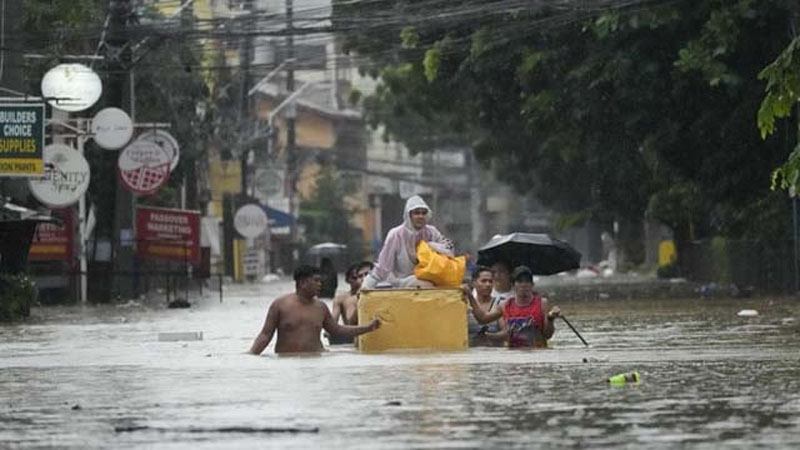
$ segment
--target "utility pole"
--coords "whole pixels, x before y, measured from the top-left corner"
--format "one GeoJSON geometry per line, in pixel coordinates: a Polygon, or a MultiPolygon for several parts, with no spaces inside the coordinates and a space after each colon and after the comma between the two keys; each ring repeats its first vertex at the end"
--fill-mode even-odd
{"type": "MultiPolygon", "coordinates": [[[[252,12],[252,0],[243,0],[242,6],[245,15],[241,22],[242,39],[239,59],[241,83],[240,88],[240,109],[239,113],[240,135],[240,142],[250,135],[249,117],[250,111],[249,94],[248,96],[250,81],[250,64],[252,57],[252,48],[253,40],[252,33],[253,29],[252,12]]],[[[248,192],[248,157],[249,151],[242,148],[240,157],[241,169],[241,191],[242,197],[246,196],[248,192]]]]}
{"type": "MultiPolygon", "coordinates": [[[[798,194],[798,186],[790,186],[789,191],[789,197],[791,201],[792,209],[792,232],[794,248],[792,257],[793,261],[794,288],[795,292],[800,292],[800,210],[798,194]]],[[[790,40],[790,44],[798,38],[798,29],[800,29],[800,5],[797,1],[789,2],[789,14],[787,26],[790,40]]],[[[789,144],[790,147],[788,151],[790,152],[798,146],[800,146],[800,100],[795,102],[795,140],[794,145],[789,144]]]]}
{"type": "Polygon", "coordinates": [[[248,152],[242,144],[250,134],[249,120],[250,106],[249,99],[250,69],[252,42],[252,0],[242,0],[243,15],[239,23],[239,27],[242,37],[240,44],[239,62],[240,80],[239,103],[239,137],[238,141],[240,166],[240,193],[238,197],[231,194],[223,194],[223,227],[224,245],[223,252],[225,256],[224,265],[224,271],[227,276],[234,277],[237,255],[234,251],[236,233],[234,223],[234,216],[237,206],[241,204],[248,194],[248,152]]]}
{"type": "MultiPolygon", "coordinates": [[[[291,220],[290,229],[290,240],[292,271],[296,267],[299,259],[299,250],[297,244],[297,214],[296,185],[298,176],[297,171],[295,110],[293,103],[286,118],[287,136],[287,166],[288,190],[291,220]]],[[[294,70],[294,57],[295,59],[293,28],[293,0],[286,0],[287,40],[287,82],[286,86],[290,96],[295,89],[294,70]]]]}
{"type": "MultiPolygon", "coordinates": [[[[184,165],[183,178],[181,186],[181,198],[180,207],[183,209],[198,209],[197,197],[196,166],[197,145],[196,141],[182,144],[192,148],[183,152],[185,156],[183,162],[184,165]]],[[[194,3],[185,3],[184,6],[180,11],[180,22],[181,32],[188,37],[192,33],[195,28],[194,3]]],[[[191,51],[184,46],[181,56],[181,60],[186,70],[191,70],[191,66],[196,63],[196,61],[191,51]]]]}
{"type": "MultiPolygon", "coordinates": [[[[109,65],[109,80],[105,103],[123,108],[126,102],[125,90],[133,88],[131,67],[132,58],[127,27],[132,11],[130,0],[115,0],[110,3],[108,37],[106,45],[109,65]]],[[[108,171],[109,184],[115,191],[116,200],[113,205],[113,220],[111,242],[113,247],[112,258],[112,271],[127,273],[133,273],[134,255],[133,211],[135,199],[134,195],[120,184],[116,174],[117,152],[107,152],[111,160],[106,166],[113,166],[113,169],[108,171]]],[[[123,298],[134,296],[134,284],[131,279],[116,278],[117,290],[123,298]]],[[[129,92],[128,107],[130,117],[135,120],[134,92],[129,92]]],[[[113,281],[105,283],[109,289],[104,296],[110,299],[113,281]]]]}
{"type": "MultiPolygon", "coordinates": [[[[798,215],[800,212],[798,205],[799,200],[797,196],[797,191],[792,194],[793,218],[794,252],[794,258],[795,292],[800,291],[800,233],[798,215]]],[[[789,30],[792,40],[799,39],[798,34],[798,30],[800,30],[800,3],[795,1],[790,2],[791,14],[789,26],[789,30]]],[[[800,101],[796,101],[796,137],[795,146],[800,146],[800,101]]]]}

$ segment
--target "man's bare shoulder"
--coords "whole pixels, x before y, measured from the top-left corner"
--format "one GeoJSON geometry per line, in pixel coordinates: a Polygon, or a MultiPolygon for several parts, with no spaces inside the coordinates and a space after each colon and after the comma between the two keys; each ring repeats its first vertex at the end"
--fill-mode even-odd
{"type": "Polygon", "coordinates": [[[329,309],[327,305],[324,301],[317,299],[315,299],[315,303],[314,304],[316,307],[325,311],[329,311],[329,309]]]}
{"type": "Polygon", "coordinates": [[[342,292],[335,296],[333,300],[333,304],[343,304],[347,299],[350,295],[348,292],[342,292]]]}
{"type": "Polygon", "coordinates": [[[296,294],[292,293],[290,293],[281,296],[272,301],[271,306],[272,307],[281,307],[291,302],[296,299],[296,294]]]}

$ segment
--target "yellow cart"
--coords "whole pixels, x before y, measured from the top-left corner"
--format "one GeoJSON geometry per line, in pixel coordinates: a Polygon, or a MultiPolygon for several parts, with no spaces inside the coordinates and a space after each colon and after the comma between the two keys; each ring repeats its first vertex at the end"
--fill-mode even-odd
{"type": "Polygon", "coordinates": [[[378,330],[359,336],[358,348],[363,352],[379,352],[389,350],[406,349],[463,350],[468,349],[467,316],[467,307],[462,298],[462,290],[455,288],[415,288],[411,289],[386,289],[362,290],[358,306],[358,319],[360,324],[368,323],[376,316],[383,322],[378,330]]]}

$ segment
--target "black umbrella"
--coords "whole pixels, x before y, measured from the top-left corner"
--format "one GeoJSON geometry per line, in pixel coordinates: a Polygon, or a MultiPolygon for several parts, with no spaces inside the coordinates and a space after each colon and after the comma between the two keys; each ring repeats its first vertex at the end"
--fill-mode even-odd
{"type": "Polygon", "coordinates": [[[326,242],[315,245],[311,247],[307,250],[307,254],[313,256],[336,256],[344,252],[347,247],[347,245],[330,242],[326,242]]]}
{"type": "Polygon", "coordinates": [[[527,265],[536,275],[550,275],[579,268],[582,255],[566,242],[553,238],[546,234],[522,233],[517,232],[506,235],[497,236],[491,240],[478,251],[478,264],[487,266],[499,261],[508,263],[512,268],[521,265],[527,265]]]}

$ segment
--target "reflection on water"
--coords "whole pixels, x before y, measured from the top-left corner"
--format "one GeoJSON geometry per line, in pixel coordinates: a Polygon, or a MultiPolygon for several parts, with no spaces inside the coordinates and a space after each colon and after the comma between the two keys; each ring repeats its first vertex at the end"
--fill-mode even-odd
{"type": "Polygon", "coordinates": [[[323,355],[310,357],[276,357],[269,348],[262,358],[244,354],[264,319],[268,299],[290,286],[286,284],[268,288],[242,288],[221,304],[205,299],[189,310],[167,310],[138,307],[56,308],[35,311],[38,317],[25,325],[0,328],[0,448],[243,448],[264,447],[381,448],[442,447],[459,448],[600,447],[671,448],[682,447],[717,448],[722,443],[742,448],[800,446],[800,305],[788,299],[594,302],[561,304],[565,313],[592,346],[588,349],[560,322],[550,349],[533,351],[478,348],[456,353],[408,353],[363,355],[347,347],[336,347],[323,355]],[[608,376],[634,370],[641,372],[642,383],[611,388],[604,381],[608,376]],[[158,332],[203,331],[203,341],[158,342],[158,332]],[[761,311],[759,317],[743,319],[735,314],[745,307],[761,311]]]}

